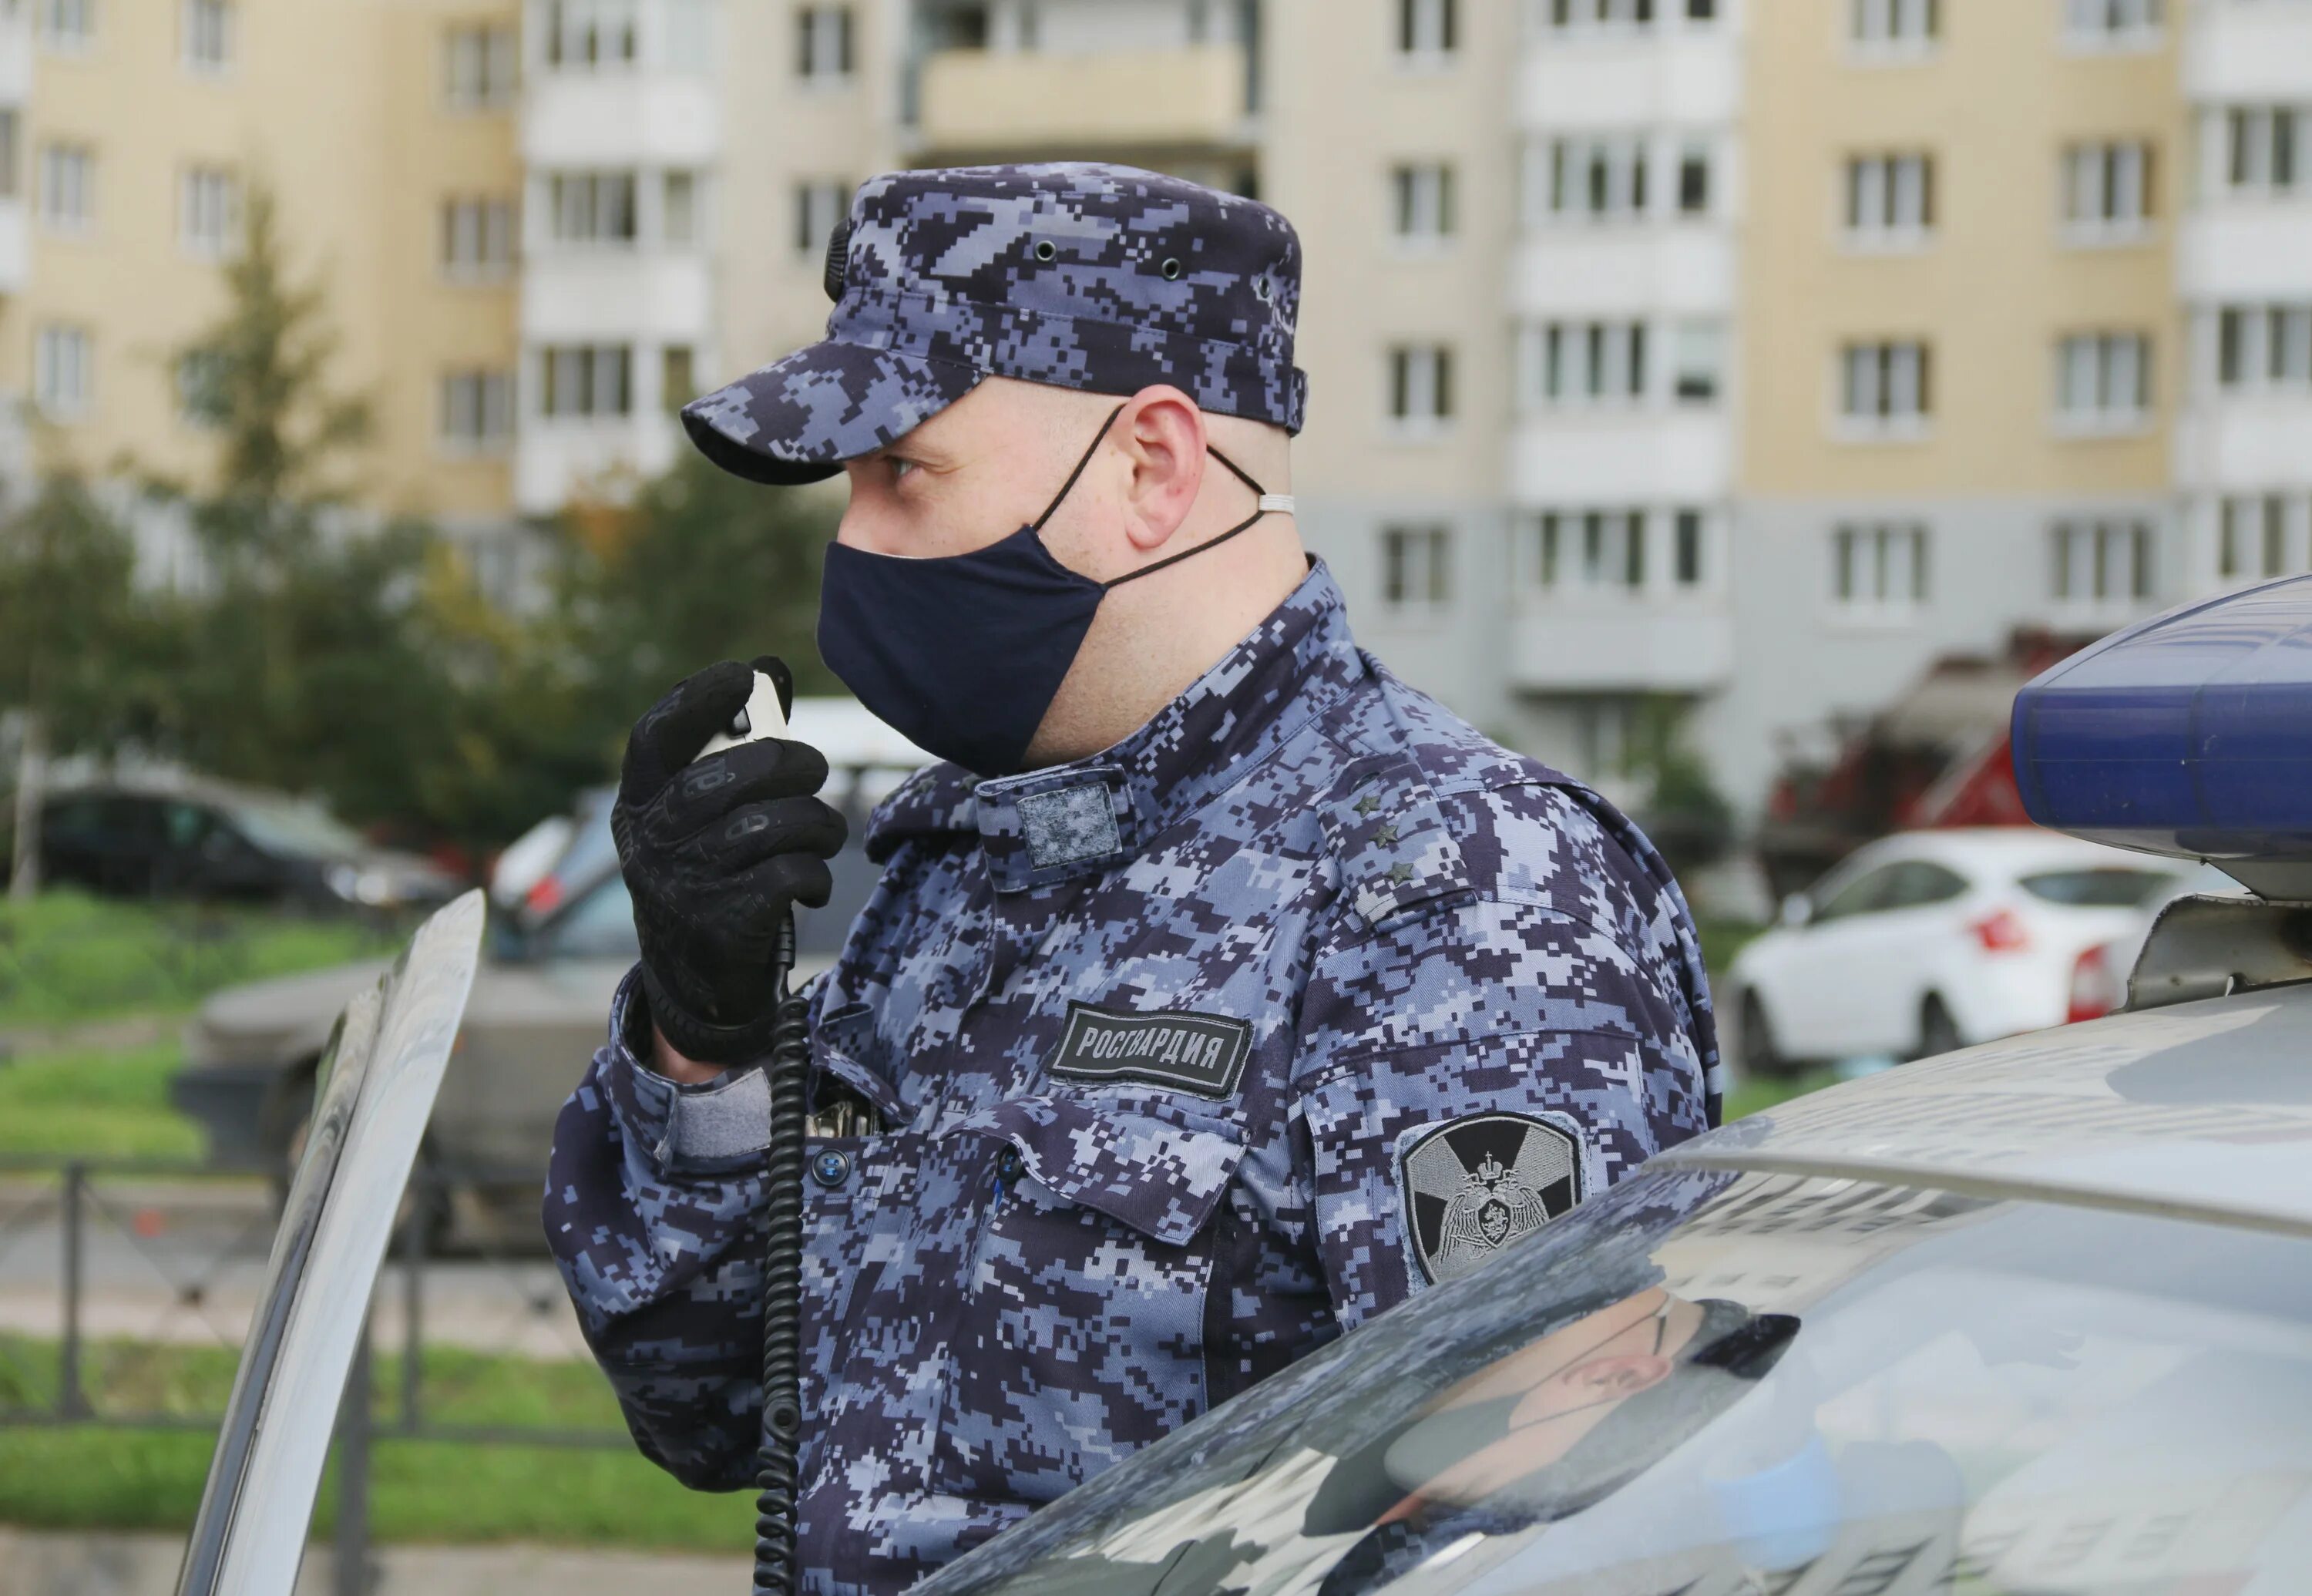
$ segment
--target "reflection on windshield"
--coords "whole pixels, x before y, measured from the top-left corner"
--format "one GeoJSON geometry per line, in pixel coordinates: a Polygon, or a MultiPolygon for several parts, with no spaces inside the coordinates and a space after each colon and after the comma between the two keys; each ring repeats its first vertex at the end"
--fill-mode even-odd
{"type": "Polygon", "coordinates": [[[1989,1203],[1858,1182],[1676,1171],[1617,1188],[1469,1279],[1430,1293],[1075,1494],[931,1583],[928,1591],[1335,1596],[1366,1591],[1507,1596],[1905,1596],[1943,1592],[2294,1592],[2312,1557],[2312,1241],[2089,1210],[1989,1203]]]}
{"type": "Polygon", "coordinates": [[[358,834],[317,808],[286,804],[242,804],[228,811],[232,822],[251,843],[271,854],[325,857],[339,857],[366,852],[367,846],[358,834]]]}

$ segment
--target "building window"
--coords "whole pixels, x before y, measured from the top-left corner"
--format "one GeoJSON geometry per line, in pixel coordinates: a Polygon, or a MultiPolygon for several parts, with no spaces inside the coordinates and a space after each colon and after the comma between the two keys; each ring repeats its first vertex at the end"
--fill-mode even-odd
{"type": "Polygon", "coordinates": [[[1672,577],[1679,588],[1697,588],[1703,584],[1704,577],[1704,520],[1702,511],[1682,508],[1673,513],[1672,577]]]}
{"type": "Polygon", "coordinates": [[[635,173],[629,171],[557,172],[547,180],[551,236],[556,243],[588,245],[632,245],[636,239],[635,173]]]}
{"type": "Polygon", "coordinates": [[[1398,615],[1426,615],[1444,610],[1451,605],[1450,529],[1440,526],[1387,528],[1381,532],[1384,608],[1398,615]]]}
{"type": "Polygon", "coordinates": [[[230,171],[220,167],[197,166],[187,169],[181,175],[180,204],[180,239],[182,250],[199,259],[221,259],[236,251],[241,238],[241,189],[237,177],[230,171]]]}
{"type": "Polygon", "coordinates": [[[556,71],[581,72],[631,65],[637,58],[637,0],[546,0],[540,57],[547,66],[556,71]]]}
{"type": "Polygon", "coordinates": [[[1909,612],[1925,605],[1929,596],[1929,534],[1926,527],[1916,522],[1842,525],[1832,532],[1832,598],[1838,609],[1860,614],[1909,612]]]}
{"type": "Polygon", "coordinates": [[[1933,157],[1924,153],[1856,156],[1847,162],[1845,220],[1850,241],[1861,245],[1902,246],[1918,243],[1934,224],[1933,157]]]}
{"type": "Polygon", "coordinates": [[[1438,60],[1458,49],[1458,0],[1397,0],[1397,50],[1400,57],[1410,60],[1438,60]]]}
{"type": "Polygon", "coordinates": [[[1434,244],[1450,237],[1455,229],[1453,170],[1441,162],[1397,166],[1392,173],[1393,229],[1396,239],[1407,243],[1434,244]]]}
{"type": "Polygon", "coordinates": [[[496,109],[511,104],[516,85],[518,53],[517,34],[512,27],[499,25],[451,26],[443,37],[444,100],[451,109],[464,110],[496,109]]]}
{"type": "Polygon", "coordinates": [[[853,186],[841,180],[811,180],[798,183],[795,188],[793,245],[797,256],[807,259],[823,256],[832,232],[846,214],[853,186]]]}
{"type": "Polygon", "coordinates": [[[222,351],[198,348],[180,355],[174,365],[174,385],[179,419],[187,425],[200,428],[213,427],[223,417],[226,401],[221,389],[225,363],[222,351]]]}
{"type": "Polygon", "coordinates": [[[506,371],[475,368],[445,372],[441,380],[440,439],[445,447],[455,452],[479,452],[503,448],[512,437],[513,427],[512,378],[506,371]]]}
{"type": "Polygon", "coordinates": [[[2308,549],[2306,537],[2290,525],[2292,507],[2312,512],[2312,501],[2292,501],[2280,494],[2229,497],[2221,502],[2219,550],[2219,574],[2228,582],[2255,581],[2300,573],[2312,568],[2312,549],[2308,549]]]}
{"type": "Polygon", "coordinates": [[[796,10],[796,75],[806,80],[831,81],[849,78],[854,69],[854,21],[851,7],[840,5],[804,5],[796,10]]]}
{"type": "Polygon", "coordinates": [[[1849,0],[1850,39],[1858,46],[1872,49],[1918,49],[1931,45],[1940,32],[1939,0],[1849,0]]]}
{"type": "Polygon", "coordinates": [[[93,336],[87,328],[53,322],[38,329],[35,349],[34,394],[40,410],[52,419],[69,420],[86,415],[93,400],[93,336]]]}
{"type": "Polygon", "coordinates": [[[555,419],[622,417],[631,413],[632,347],[623,345],[547,346],[540,353],[540,414],[555,419]]]}
{"type": "Polygon", "coordinates": [[[2150,339],[2141,333],[2098,333],[2067,336],[2058,343],[2056,404],[2058,424],[2067,430],[2089,433],[2132,430],[2143,425],[2149,412],[2150,380],[2150,339]]]}
{"type": "Polygon", "coordinates": [[[2161,0],[2065,0],[2065,31],[2068,41],[2076,48],[2141,48],[2158,40],[2163,20],[2161,0]]]}
{"type": "Polygon", "coordinates": [[[1643,509],[1544,511],[1535,523],[1535,572],[1539,588],[1546,593],[1639,593],[1645,588],[1647,566],[1647,516],[1643,509]]]}
{"type": "Polygon", "coordinates": [[[2146,141],[2121,141],[2072,145],[2063,152],[2063,218],[2067,238],[2072,242],[2088,244],[2132,240],[2141,235],[2153,212],[2153,146],[2146,141]]]}
{"type": "Polygon", "coordinates": [[[2137,606],[2149,603],[2153,596],[2151,529],[2145,523],[2132,521],[2059,522],[2051,531],[2053,573],[2051,596],[2057,603],[2100,608],[2137,606]]]}
{"type": "Polygon", "coordinates": [[[445,276],[460,280],[485,280],[502,276],[512,264],[515,243],[514,206],[510,199],[500,197],[457,197],[442,203],[442,265],[445,276]]]}
{"type": "Polygon", "coordinates": [[[1851,344],[1843,350],[1841,413],[1848,426],[1888,433],[1917,428],[1931,412],[1929,346],[1914,340],[1851,344]]]}
{"type": "Polygon", "coordinates": [[[2312,302],[2292,305],[2224,306],[2218,317],[2218,375],[2220,387],[2229,391],[2312,390],[2312,302]]]}
{"type": "Polygon", "coordinates": [[[1448,423],[1454,414],[1453,352],[1444,346],[1410,346],[1393,348],[1388,355],[1388,415],[1401,428],[1427,430],[1448,423]]]}
{"type": "Polygon", "coordinates": [[[1543,183],[1531,214],[1562,220],[1618,221],[1642,216],[1647,209],[1649,189],[1649,153],[1646,136],[1636,134],[1555,138],[1547,142],[1542,160],[1543,183]]]}
{"type": "Polygon", "coordinates": [[[2228,117],[2228,183],[2234,190],[2281,194],[2294,192],[2305,180],[2304,174],[2312,158],[2312,118],[2292,107],[2233,108],[2228,117]]]}
{"type": "Polygon", "coordinates": [[[1644,321],[1554,321],[1528,329],[1527,345],[1529,374],[1525,388],[1545,408],[1627,403],[1643,399],[1648,392],[1649,329],[1644,321]]]}
{"type": "Polygon", "coordinates": [[[15,107],[0,108],[0,197],[13,198],[20,194],[20,157],[22,126],[21,111],[15,107]]]}
{"type": "Polygon", "coordinates": [[[1706,145],[1693,145],[1682,151],[1678,166],[1677,203],[1679,214],[1688,216],[1707,215],[1712,207],[1712,152],[1706,145]]]}
{"type": "Polygon", "coordinates": [[[196,73],[216,74],[230,67],[232,51],[233,12],[228,0],[181,0],[180,37],[182,58],[186,66],[196,73]]]}
{"type": "Polygon", "coordinates": [[[93,47],[97,28],[97,0],[38,0],[39,31],[43,43],[52,50],[69,53],[83,52],[93,47]]]}
{"type": "Polygon", "coordinates": [[[1673,395],[1679,402],[1688,404],[1712,404],[1721,398],[1726,331],[1721,323],[1714,321],[1687,321],[1677,327],[1673,352],[1673,395]]]}
{"type": "Polygon", "coordinates": [[[93,224],[95,209],[95,153],[90,145],[72,143],[52,143],[44,146],[40,154],[39,207],[43,223],[53,230],[83,232],[93,224]]]}
{"type": "Polygon", "coordinates": [[[1598,30],[1642,30],[1653,27],[1659,13],[1663,15],[1680,14],[1691,21],[1713,21],[1716,14],[1715,0],[1531,0],[1530,14],[1533,31],[1545,33],[1598,30]]]}
{"type": "Polygon", "coordinates": [[[697,395],[695,373],[695,352],[688,345],[667,345],[661,350],[661,403],[667,409],[677,409],[697,395]]]}

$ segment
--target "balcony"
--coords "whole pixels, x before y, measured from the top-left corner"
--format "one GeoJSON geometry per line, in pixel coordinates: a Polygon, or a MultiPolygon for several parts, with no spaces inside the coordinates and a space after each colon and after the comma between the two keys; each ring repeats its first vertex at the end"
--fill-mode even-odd
{"type": "Polygon", "coordinates": [[[2192,487],[2247,492],[2312,483],[2312,450],[2306,445],[2312,434],[2312,398],[2289,392],[2217,397],[2185,409],[2174,428],[2178,480],[2192,487]]]}
{"type": "Polygon", "coordinates": [[[1658,311],[1672,313],[1722,314],[1733,310],[1736,298],[1736,243],[1732,230],[1705,223],[1653,221],[1620,224],[1554,223],[1529,231],[1513,256],[1510,287],[1511,310],[1532,316],[1633,313],[1658,311]]]}
{"type": "Polygon", "coordinates": [[[710,267],[704,252],[547,246],[530,254],[523,267],[520,327],[525,338],[535,341],[586,342],[617,341],[698,343],[705,339],[712,327],[713,302],[710,267]]]}
{"type": "Polygon", "coordinates": [[[517,510],[525,514],[550,514],[575,497],[586,492],[615,493],[622,481],[662,471],[674,461],[681,431],[673,415],[640,408],[634,415],[597,420],[549,420],[525,415],[517,439],[514,460],[514,495],[517,510]]]}
{"type": "Polygon", "coordinates": [[[1742,88],[1742,48],[1730,29],[1708,33],[1660,39],[1642,35],[1612,34],[1531,45],[1524,52],[1517,76],[1518,122],[1523,127],[1646,127],[1666,122],[1686,127],[1732,123],[1738,115],[1742,88]]]}
{"type": "Polygon", "coordinates": [[[997,154],[1125,150],[1242,148],[1253,142],[1248,106],[1248,67],[1243,48],[1230,44],[1100,54],[1077,54],[950,50],[931,55],[922,65],[916,136],[923,153],[997,154]]]}
{"type": "Polygon", "coordinates": [[[1608,601],[1595,604],[1537,603],[1519,610],[1511,624],[1511,680],[1517,689],[1530,692],[1701,692],[1730,683],[1734,665],[1733,623],[1721,603],[1680,601],[1656,604],[1608,601]]]}
{"type": "Polygon", "coordinates": [[[2184,41],[2183,76],[2185,94],[2195,101],[2243,100],[2295,103],[2302,97],[2305,62],[2312,59],[2312,11],[2299,4],[2233,4],[2194,6],[2184,41]]]}
{"type": "Polygon", "coordinates": [[[1529,505],[1618,502],[1632,498],[1680,502],[1715,501],[1730,491],[1733,469],[1732,428],[1723,408],[1689,412],[1648,408],[1550,410],[1519,423],[1511,434],[1511,481],[1513,500],[1529,505]]]}
{"type": "Polygon", "coordinates": [[[2294,302],[2302,298],[2306,261],[2312,261],[2312,198],[2299,195],[2278,198],[2214,198],[2190,214],[2182,231],[2177,264],[2178,290],[2184,298],[2194,303],[2294,302]]]}
{"type": "Polygon", "coordinates": [[[540,71],[528,85],[521,138],[524,159],[534,166],[573,168],[589,165],[708,166],[720,156],[722,132],[719,101],[711,78],[635,70],[559,73],[540,71]]]}

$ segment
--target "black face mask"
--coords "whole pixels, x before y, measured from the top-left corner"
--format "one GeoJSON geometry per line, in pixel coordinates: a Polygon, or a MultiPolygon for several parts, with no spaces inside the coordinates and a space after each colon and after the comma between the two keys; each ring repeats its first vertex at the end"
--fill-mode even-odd
{"type": "Polygon", "coordinates": [[[1123,406],[1111,413],[1054,500],[1033,523],[987,547],[948,557],[910,558],[868,552],[836,543],[827,551],[818,634],[822,660],[871,712],[924,750],[984,777],[1016,774],[1108,592],[1203,552],[1246,531],[1272,511],[1292,511],[1290,496],[1270,495],[1216,448],[1208,452],[1259,497],[1256,513],[1204,543],[1103,583],[1062,566],[1041,541],[1040,531],[1081,478],[1123,406]]]}

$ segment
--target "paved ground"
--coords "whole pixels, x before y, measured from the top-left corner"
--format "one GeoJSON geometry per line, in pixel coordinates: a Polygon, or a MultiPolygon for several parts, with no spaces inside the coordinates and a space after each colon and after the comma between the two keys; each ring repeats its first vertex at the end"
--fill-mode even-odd
{"type": "MultiPolygon", "coordinates": [[[[449,1548],[382,1548],[372,1554],[377,1577],[372,1596],[729,1596],[748,1589],[750,1569],[743,1560],[591,1551],[565,1553],[528,1547],[449,1548]]],[[[182,1543],[164,1536],[34,1533],[0,1528],[0,1596],[171,1596],[182,1543]]],[[[328,1548],[310,1549],[296,1596],[333,1596],[328,1548]]]]}
{"type": "MultiPolygon", "coordinates": [[[[91,1182],[83,1233],[83,1334],[175,1344],[240,1346],[262,1285],[272,1228],[269,1198],[262,1183],[251,1181],[106,1181],[91,1182]]],[[[420,1309],[426,1342],[535,1356],[585,1359],[588,1355],[555,1268],[542,1255],[502,1259],[466,1258],[430,1262],[424,1267],[420,1309]]],[[[45,1179],[0,1179],[0,1329],[51,1337],[61,1331],[65,1247],[57,1186],[45,1179]]],[[[374,1322],[381,1347],[402,1342],[407,1280],[399,1264],[390,1263],[379,1284],[374,1322]]]]}

